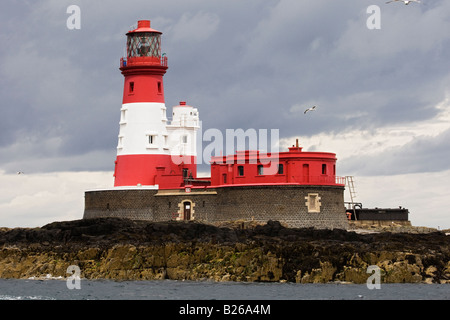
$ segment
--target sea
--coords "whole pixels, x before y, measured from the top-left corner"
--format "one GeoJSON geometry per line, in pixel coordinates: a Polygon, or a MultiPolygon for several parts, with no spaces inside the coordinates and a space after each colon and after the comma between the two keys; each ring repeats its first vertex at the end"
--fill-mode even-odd
{"type": "Polygon", "coordinates": [[[138,281],[131,281],[68,279],[0,279],[0,300],[158,300],[301,300],[450,300],[450,284],[380,284],[378,288],[370,288],[365,284],[332,283],[322,284],[315,284],[247,282],[182,281],[170,280],[138,281]]]}
{"type": "Polygon", "coordinates": [[[162,280],[148,281],[81,280],[53,279],[0,279],[0,307],[5,313],[10,308],[17,316],[21,311],[32,317],[37,310],[53,309],[53,303],[64,302],[63,309],[78,312],[82,310],[96,310],[101,316],[117,318],[121,311],[128,317],[129,310],[164,310],[167,319],[205,318],[210,319],[235,318],[239,316],[280,319],[290,317],[294,313],[313,308],[321,315],[334,316],[341,313],[356,312],[352,305],[339,306],[335,304],[330,305],[326,302],[350,302],[364,309],[369,313],[388,313],[391,317],[395,311],[402,318],[408,313],[415,317],[417,309],[430,311],[447,309],[450,298],[450,284],[380,284],[379,288],[370,288],[365,284],[332,283],[322,284],[273,283],[260,283],[162,280]],[[440,301],[444,304],[427,306],[416,303],[422,301],[440,301]],[[372,306],[363,303],[381,301],[384,305],[372,306]],[[403,306],[398,304],[402,299],[411,305],[403,306]],[[387,300],[394,301],[395,305],[386,305],[387,300]],[[91,305],[98,301],[100,306],[91,305]],[[128,307],[127,302],[134,303],[128,307]]]}

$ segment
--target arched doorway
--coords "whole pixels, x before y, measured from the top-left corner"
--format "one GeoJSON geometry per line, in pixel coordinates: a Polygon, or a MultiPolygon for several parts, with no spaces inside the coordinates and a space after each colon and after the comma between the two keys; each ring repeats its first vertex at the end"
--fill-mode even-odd
{"type": "Polygon", "coordinates": [[[195,220],[195,211],[194,206],[195,208],[195,204],[192,200],[184,199],[178,203],[178,215],[177,220],[195,220]]]}

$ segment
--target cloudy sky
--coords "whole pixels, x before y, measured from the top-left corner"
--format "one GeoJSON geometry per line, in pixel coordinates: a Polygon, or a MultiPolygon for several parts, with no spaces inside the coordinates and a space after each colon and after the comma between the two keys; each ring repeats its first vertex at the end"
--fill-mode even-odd
{"type": "Polygon", "coordinates": [[[169,69],[164,79],[167,109],[183,100],[198,108],[204,129],[279,129],[281,150],[299,139],[303,149],[336,152],[338,159],[337,175],[355,175],[357,199],[367,207],[408,207],[412,224],[450,229],[450,209],[446,203],[450,198],[450,16],[450,2],[446,0],[423,0],[421,4],[386,3],[381,0],[239,0],[216,1],[206,0],[147,0],[107,1],[53,0],[25,1],[6,0],[0,13],[0,96],[1,100],[0,135],[0,226],[39,226],[57,220],[80,219],[83,213],[85,189],[111,187],[118,135],[123,79],[118,68],[126,43],[125,33],[140,19],[151,19],[152,27],[163,32],[162,46],[169,59],[169,69]],[[80,7],[80,29],[67,29],[67,9],[72,4],[80,7]],[[316,104],[317,110],[304,116],[303,110],[316,104]],[[368,20],[379,24],[379,29],[368,28],[368,20]],[[379,15],[368,7],[379,6],[379,15]]]}

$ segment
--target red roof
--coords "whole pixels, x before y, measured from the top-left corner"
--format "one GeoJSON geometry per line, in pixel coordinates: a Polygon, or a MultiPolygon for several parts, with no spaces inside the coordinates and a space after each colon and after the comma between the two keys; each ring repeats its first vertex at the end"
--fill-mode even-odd
{"type": "Polygon", "coordinates": [[[139,20],[138,23],[137,28],[128,32],[127,35],[131,33],[146,32],[151,32],[163,34],[159,31],[151,28],[150,25],[150,20],[139,20]]]}

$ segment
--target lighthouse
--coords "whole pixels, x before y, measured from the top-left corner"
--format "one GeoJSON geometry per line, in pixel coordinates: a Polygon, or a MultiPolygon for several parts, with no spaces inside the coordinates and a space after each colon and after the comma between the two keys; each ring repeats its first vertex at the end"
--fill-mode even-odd
{"type": "MultiPolygon", "coordinates": [[[[197,177],[197,135],[203,139],[198,109],[182,99],[170,109],[166,111],[163,78],[168,68],[166,55],[161,53],[161,32],[151,28],[150,20],[140,20],[134,29],[127,32],[126,56],[120,59],[120,71],[124,77],[123,98],[120,113],[119,129],[113,188],[85,191],[85,218],[116,217],[147,221],[194,220],[214,224],[232,221],[250,221],[263,224],[269,220],[276,220],[291,227],[338,228],[345,229],[349,226],[344,203],[345,179],[336,175],[336,153],[303,151],[298,142],[286,151],[267,153],[256,150],[245,150],[230,154],[210,157],[210,177],[197,177]]],[[[199,139],[199,152],[203,142],[199,139]]]]}
{"type": "Polygon", "coordinates": [[[114,187],[139,186],[152,186],[156,188],[173,188],[182,187],[186,178],[196,176],[196,152],[195,148],[196,134],[198,126],[198,110],[181,101],[179,106],[174,107],[174,123],[170,124],[166,114],[163,78],[168,68],[167,56],[161,53],[161,32],[151,28],[150,20],[139,20],[136,29],[127,32],[126,57],[120,58],[120,69],[124,78],[124,82],[122,106],[120,110],[120,124],[114,174],[114,187]]]}

